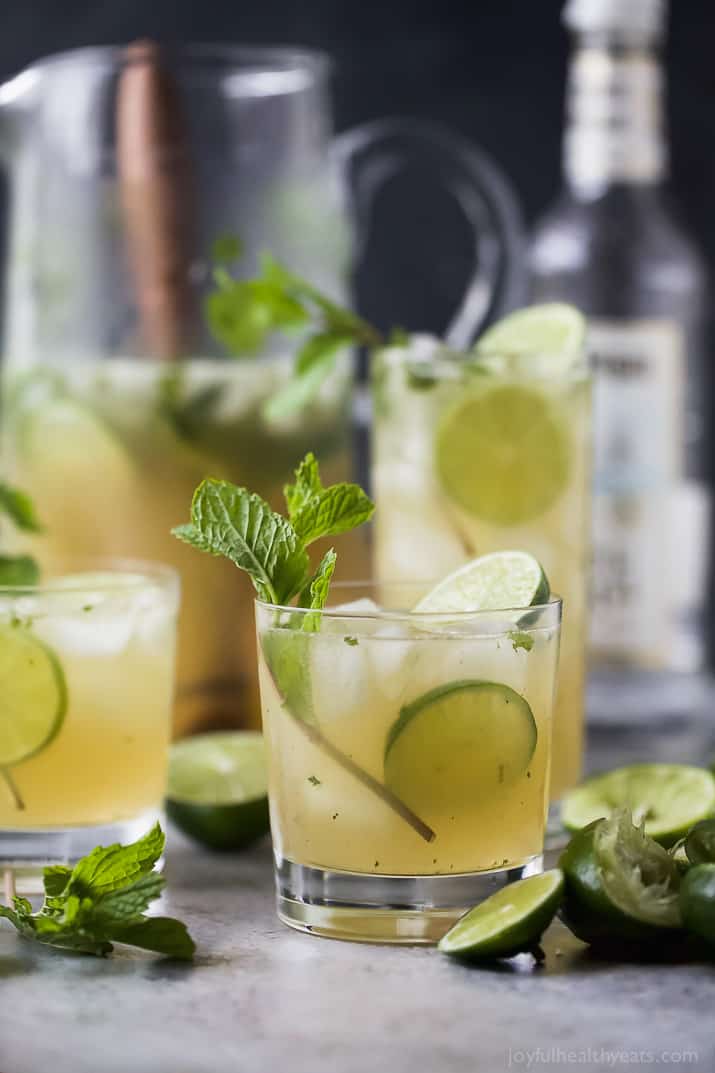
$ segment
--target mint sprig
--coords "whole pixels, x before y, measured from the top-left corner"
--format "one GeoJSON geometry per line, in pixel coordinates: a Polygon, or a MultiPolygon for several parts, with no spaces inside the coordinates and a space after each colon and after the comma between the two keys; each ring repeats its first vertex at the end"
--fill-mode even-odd
{"type": "MultiPolygon", "coordinates": [[[[30,497],[19,489],[0,481],[0,517],[6,516],[19,530],[30,533],[41,533],[42,527],[30,497]]],[[[10,555],[0,554],[0,585],[9,586],[30,586],[36,584],[39,578],[39,568],[34,558],[28,555],[10,555]]]]}
{"type": "Polygon", "coordinates": [[[267,630],[261,640],[262,655],[283,705],[313,744],[323,750],[410,825],[426,842],[435,838],[433,830],[386,787],[336,747],[320,731],[313,706],[310,661],[311,635],[320,629],[321,611],[326,605],[337,558],[334,548],[327,551],[312,575],[306,548],[317,539],[342,534],[371,519],[375,505],[358,485],[343,482],[326,488],[322,483],[317,459],[309,452],[295,471],[295,482],[284,487],[288,519],[276,513],[259,496],[227,482],[210,479],[202,481],[193,496],[190,522],[171,530],[176,537],[202,551],[227,558],[250,576],[260,599],[284,607],[297,597],[299,607],[309,610],[310,614],[290,616],[289,628],[267,630]]]}
{"type": "Polygon", "coordinates": [[[144,837],[132,844],[97,847],[72,868],[60,865],[44,868],[45,900],[40,910],[33,913],[31,903],[26,898],[14,897],[12,907],[0,904],[0,918],[7,918],[25,938],[64,949],[104,956],[110,954],[116,941],[186,961],[194,956],[195,945],[184,924],[174,918],[145,915],[149,905],[160,896],[165,883],[163,876],[153,870],[163,850],[165,837],[157,823],[144,837]]]}
{"type": "Polygon", "coordinates": [[[305,336],[297,351],[292,379],[266,402],[263,414],[270,420],[278,420],[294,413],[311,402],[334,369],[339,352],[349,346],[379,347],[385,342],[380,332],[360,316],[336,303],[308,282],[285,267],[268,254],[261,257],[259,274],[253,279],[237,280],[225,267],[225,257],[214,258],[221,262],[214,270],[215,291],[205,301],[205,315],[212,334],[235,357],[255,355],[263,348],[272,334],[302,332],[305,336]]]}

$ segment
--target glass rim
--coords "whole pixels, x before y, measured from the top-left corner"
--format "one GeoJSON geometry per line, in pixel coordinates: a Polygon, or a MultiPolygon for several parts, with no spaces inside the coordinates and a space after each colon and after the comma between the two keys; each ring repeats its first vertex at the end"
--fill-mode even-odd
{"type": "Polygon", "coordinates": [[[174,567],[160,561],[117,557],[84,557],[76,556],[60,560],[62,571],[52,570],[49,579],[41,578],[38,583],[30,585],[0,585],[0,597],[50,596],[89,591],[98,592],[127,592],[158,584],[177,593],[180,589],[180,574],[174,567]],[[92,573],[114,574],[119,577],[129,575],[140,575],[135,584],[118,586],[107,579],[99,583],[91,581],[92,573]],[[57,585],[65,577],[77,578],[76,583],[65,585],[57,585]]]}
{"type": "Polygon", "coordinates": [[[156,47],[162,56],[189,69],[207,68],[219,74],[225,74],[232,69],[237,73],[263,73],[310,76],[315,84],[319,84],[332,74],[334,64],[329,54],[323,50],[297,44],[256,45],[250,44],[230,44],[215,42],[192,42],[178,43],[162,42],[146,39],[119,45],[84,46],[62,50],[39,57],[22,70],[37,72],[71,63],[88,67],[102,67],[108,70],[120,68],[133,62],[130,49],[144,45],[156,47]]]}
{"type": "MultiPolygon", "coordinates": [[[[440,340],[434,339],[434,352],[424,355],[411,353],[409,347],[389,346],[382,347],[378,354],[388,366],[398,366],[413,374],[419,387],[419,376],[423,373],[426,379],[433,377],[443,382],[451,380],[462,380],[464,371],[471,372],[477,377],[484,376],[484,381],[501,381],[534,383],[540,385],[556,385],[589,383],[592,378],[592,371],[587,357],[582,364],[575,363],[570,369],[550,374],[538,370],[532,371],[524,367],[526,360],[518,369],[502,370],[486,365],[480,368],[467,360],[474,355],[472,350],[453,350],[440,340]],[[453,375],[456,369],[461,374],[457,377],[453,375]]],[[[496,349],[484,355],[487,359],[510,356],[507,352],[496,349]]],[[[548,350],[533,353],[534,360],[548,358],[548,350]]]]}
{"type": "MultiPolygon", "coordinates": [[[[375,611],[350,611],[328,606],[318,612],[309,608],[278,604],[255,597],[254,604],[264,610],[306,615],[317,613],[333,621],[345,620],[414,621],[424,622],[449,620],[459,622],[477,619],[496,619],[500,616],[518,614],[541,614],[548,611],[559,610],[563,607],[563,598],[557,594],[551,594],[547,601],[537,604],[467,611],[441,611],[420,612],[408,610],[392,610],[379,608],[375,611]]],[[[340,590],[374,589],[377,582],[367,580],[341,580],[331,584],[331,593],[340,590]]],[[[387,588],[412,588],[429,584],[423,579],[413,581],[380,582],[387,588]]],[[[527,624],[519,627],[528,633],[529,629],[544,629],[543,624],[531,626],[527,624]]]]}

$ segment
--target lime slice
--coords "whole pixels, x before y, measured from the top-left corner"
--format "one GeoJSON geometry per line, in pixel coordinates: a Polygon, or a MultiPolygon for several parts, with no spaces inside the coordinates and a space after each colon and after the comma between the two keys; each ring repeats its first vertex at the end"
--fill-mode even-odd
{"type": "Polygon", "coordinates": [[[566,924],[577,937],[590,944],[608,947],[621,943],[666,942],[681,924],[678,903],[680,872],[677,864],[665,849],[633,825],[628,811],[622,808],[609,819],[596,820],[575,834],[559,860],[566,879],[565,897],[562,915],[566,924]]]}
{"type": "Polygon", "coordinates": [[[531,709],[525,699],[505,684],[468,680],[454,682],[433,689],[402,708],[398,718],[388,733],[385,751],[385,783],[400,799],[418,814],[429,818],[449,814],[489,797],[511,784],[526,772],[536,747],[537,729],[531,709]]]}
{"type": "Polygon", "coordinates": [[[573,831],[584,827],[596,818],[608,816],[617,808],[624,806],[630,809],[636,824],[644,822],[646,834],[667,846],[673,844],[695,824],[715,813],[715,778],[708,770],[689,765],[654,763],[630,765],[589,779],[564,797],[561,814],[562,822],[567,829],[573,831]]]}
{"type": "Polygon", "coordinates": [[[63,722],[67,707],[67,690],[64,675],[59,662],[52,650],[21,626],[0,625],[0,632],[0,751],[0,768],[9,768],[26,760],[46,747],[57,734],[63,722]]]}
{"type": "Polygon", "coordinates": [[[88,409],[76,401],[65,398],[50,398],[23,412],[18,429],[18,440],[24,463],[30,470],[32,478],[62,487],[68,473],[72,474],[74,482],[82,479],[82,472],[86,472],[92,488],[98,483],[96,474],[100,474],[103,487],[114,487],[114,482],[130,478],[133,471],[130,455],[117,435],[88,409]]]}
{"type": "Polygon", "coordinates": [[[580,360],[583,353],[586,327],[584,316],[572,306],[561,303],[549,303],[518,310],[499,321],[480,337],[475,348],[475,354],[510,359],[529,359],[529,366],[524,370],[544,376],[557,376],[569,371],[580,360]]]}
{"type": "Polygon", "coordinates": [[[435,463],[438,477],[446,494],[473,517],[501,526],[523,523],[544,514],[555,503],[567,485],[569,475],[571,447],[568,430],[548,397],[537,387],[520,384],[494,383],[484,378],[444,412],[437,428],[435,443],[435,463]]]}
{"type": "Polygon", "coordinates": [[[491,553],[472,560],[449,575],[439,583],[415,606],[414,611],[422,613],[461,612],[523,608],[543,603],[548,600],[550,593],[549,582],[541,565],[534,557],[524,552],[507,550],[491,553]]]}
{"type": "Polygon", "coordinates": [[[235,850],[247,846],[265,834],[269,828],[265,750],[261,733],[236,731],[207,733],[182,740],[171,747],[166,807],[168,816],[187,834],[209,848],[220,850],[235,850]]]}
{"type": "Polygon", "coordinates": [[[438,949],[442,952],[467,961],[477,961],[511,957],[522,952],[532,952],[538,957],[542,956],[539,947],[541,936],[552,920],[560,904],[564,888],[564,878],[561,869],[554,869],[508,885],[496,892],[463,916],[439,942],[438,949]]]}
{"type": "Polygon", "coordinates": [[[683,878],[680,894],[680,906],[683,922],[687,929],[710,944],[715,945],[715,863],[703,863],[692,867],[683,878]]]}

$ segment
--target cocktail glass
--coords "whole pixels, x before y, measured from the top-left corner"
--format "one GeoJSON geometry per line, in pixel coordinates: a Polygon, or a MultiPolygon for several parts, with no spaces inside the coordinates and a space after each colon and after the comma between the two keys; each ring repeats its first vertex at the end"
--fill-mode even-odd
{"type": "Polygon", "coordinates": [[[412,585],[336,586],[332,591],[346,604],[319,613],[256,602],[260,681],[265,736],[269,755],[269,791],[279,917],[290,926],[324,935],[358,940],[414,943],[435,942],[467,908],[499,887],[540,869],[547,804],[552,709],[558,657],[561,600],[525,609],[442,615],[409,613],[412,585]]]}
{"type": "MultiPolygon", "coordinates": [[[[559,359],[547,354],[520,363],[503,354],[477,364],[424,338],[413,349],[393,347],[374,356],[374,411],[372,487],[377,505],[375,527],[375,565],[378,578],[405,579],[446,574],[476,556],[511,548],[525,549],[541,561],[553,590],[564,599],[564,624],[554,726],[551,797],[554,803],[579,780],[582,762],[586,615],[586,582],[589,558],[590,452],[590,383],[585,368],[559,373],[559,359]]],[[[415,601],[430,587],[425,584],[414,587],[415,601]]]]}
{"type": "Polygon", "coordinates": [[[87,563],[76,561],[32,587],[0,587],[0,856],[0,870],[32,873],[50,862],[72,862],[98,844],[135,840],[159,817],[165,790],[174,677],[176,623],[179,599],[178,575],[170,568],[138,561],[87,563]]]}

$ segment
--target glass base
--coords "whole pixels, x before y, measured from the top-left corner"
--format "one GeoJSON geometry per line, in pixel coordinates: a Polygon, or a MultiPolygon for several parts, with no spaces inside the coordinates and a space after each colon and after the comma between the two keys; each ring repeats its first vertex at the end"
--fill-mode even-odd
{"type": "Polygon", "coordinates": [[[403,944],[435,944],[465,912],[505,885],[542,870],[542,856],[536,856],[521,865],[500,870],[445,876],[397,876],[331,871],[302,865],[276,857],[277,913],[282,922],[299,930],[331,938],[365,942],[403,944]]]}
{"type": "Polygon", "coordinates": [[[62,864],[71,865],[98,845],[109,845],[116,842],[128,843],[136,840],[146,833],[162,815],[159,809],[145,811],[138,817],[109,824],[45,829],[10,830],[0,829],[0,881],[4,874],[6,888],[11,882],[18,894],[42,893],[42,869],[49,864],[62,864]]]}

